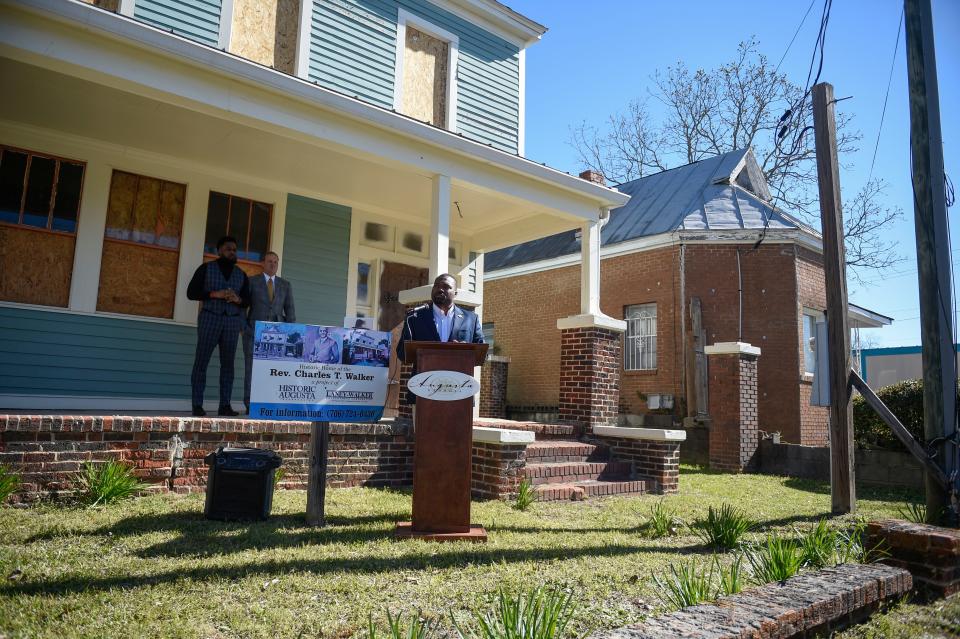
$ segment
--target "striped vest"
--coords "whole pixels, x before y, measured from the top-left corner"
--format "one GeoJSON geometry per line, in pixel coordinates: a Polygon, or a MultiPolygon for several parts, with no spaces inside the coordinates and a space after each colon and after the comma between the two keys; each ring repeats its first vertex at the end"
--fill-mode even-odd
{"type": "MultiPolygon", "coordinates": [[[[208,293],[228,288],[232,289],[239,295],[245,279],[245,274],[239,266],[235,265],[228,281],[224,278],[217,262],[207,262],[205,278],[205,289],[208,293]]],[[[242,310],[238,305],[229,303],[220,299],[210,299],[203,302],[203,310],[218,315],[236,316],[241,314],[242,310]]]]}

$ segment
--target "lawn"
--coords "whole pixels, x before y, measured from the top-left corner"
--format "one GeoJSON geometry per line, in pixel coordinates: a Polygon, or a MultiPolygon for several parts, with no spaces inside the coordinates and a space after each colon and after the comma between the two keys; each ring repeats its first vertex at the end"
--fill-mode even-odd
{"type": "MultiPolygon", "coordinates": [[[[609,498],[595,501],[534,504],[523,513],[502,502],[474,502],[473,520],[486,526],[490,537],[488,544],[443,544],[392,540],[393,523],[410,517],[410,492],[370,489],[340,489],[327,492],[328,528],[311,530],[304,525],[305,492],[278,491],[270,521],[251,524],[208,522],[202,518],[203,495],[145,497],[102,508],[86,509],[45,504],[28,509],[0,508],[0,637],[325,637],[361,637],[369,614],[385,620],[385,612],[420,612],[448,629],[450,612],[465,621],[471,608],[486,606],[500,587],[512,591],[547,583],[571,589],[579,603],[574,624],[578,630],[611,628],[638,621],[661,608],[650,574],[694,554],[709,556],[698,538],[685,529],[678,536],[649,540],[639,531],[644,515],[660,496],[609,498]]],[[[765,476],[716,474],[683,466],[679,494],[664,499],[686,523],[705,513],[709,505],[732,503],[744,509],[763,529],[805,527],[830,514],[829,488],[825,483],[765,476]]],[[[899,491],[860,491],[860,517],[895,516],[906,501],[920,496],[899,491]]]]}

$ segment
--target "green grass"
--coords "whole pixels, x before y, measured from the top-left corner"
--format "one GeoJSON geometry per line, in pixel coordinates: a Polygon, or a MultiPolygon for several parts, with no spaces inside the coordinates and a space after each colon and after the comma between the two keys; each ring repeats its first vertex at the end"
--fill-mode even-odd
{"type": "MultiPolygon", "coordinates": [[[[462,625],[472,621],[472,610],[492,609],[499,591],[524,592],[541,585],[572,591],[578,602],[570,633],[619,627],[661,609],[650,575],[673,563],[711,560],[712,553],[693,532],[683,529],[678,536],[649,540],[638,527],[637,512],[646,512],[662,498],[654,495],[580,502],[533,503],[525,513],[504,502],[474,502],[472,520],[488,528],[488,544],[393,541],[394,522],[410,518],[410,493],[369,489],[340,489],[327,491],[328,528],[314,530],[304,525],[305,492],[277,491],[271,520],[251,524],[211,522],[202,519],[203,495],[149,495],[91,510],[45,504],[28,509],[0,508],[0,636],[18,637],[263,637],[358,638],[366,636],[370,616],[386,632],[386,612],[436,621],[445,633],[453,633],[450,611],[462,625]]],[[[830,494],[826,483],[763,476],[719,474],[683,467],[679,495],[663,497],[665,505],[686,522],[705,516],[708,506],[731,502],[750,514],[758,532],[805,530],[830,513],[830,494]]],[[[860,492],[860,515],[889,517],[918,495],[906,492],[874,490],[860,492]]]]}
{"type": "Polygon", "coordinates": [[[953,639],[960,636],[960,598],[954,597],[946,600],[935,601],[927,605],[921,605],[902,603],[881,614],[877,614],[866,623],[846,630],[834,636],[838,639],[886,639],[912,637],[926,639],[953,639]]]}

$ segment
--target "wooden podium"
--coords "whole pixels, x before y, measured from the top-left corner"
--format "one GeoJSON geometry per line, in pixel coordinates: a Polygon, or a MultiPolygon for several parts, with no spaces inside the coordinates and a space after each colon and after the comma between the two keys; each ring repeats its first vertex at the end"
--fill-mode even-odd
{"type": "MultiPolygon", "coordinates": [[[[421,538],[439,541],[458,540],[486,541],[487,535],[484,527],[470,523],[473,410],[474,396],[448,402],[417,397],[415,412],[415,439],[412,522],[398,522],[395,533],[397,538],[421,538]]],[[[484,344],[408,341],[405,345],[405,363],[415,363],[418,374],[433,371],[454,371],[473,376],[474,367],[483,363],[488,347],[484,344]]]]}

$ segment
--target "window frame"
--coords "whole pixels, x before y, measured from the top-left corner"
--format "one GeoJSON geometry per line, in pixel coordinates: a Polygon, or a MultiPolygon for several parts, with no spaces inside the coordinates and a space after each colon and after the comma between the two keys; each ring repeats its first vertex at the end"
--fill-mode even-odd
{"type": "Polygon", "coordinates": [[[622,364],[624,372],[633,372],[648,373],[657,371],[658,363],[657,357],[658,353],[658,319],[656,302],[645,302],[636,304],[625,305],[623,313],[624,319],[627,324],[627,329],[624,334],[624,343],[622,364]],[[631,309],[641,307],[653,307],[653,335],[631,335],[633,322],[642,318],[630,318],[631,309]],[[628,353],[638,353],[636,349],[628,349],[628,340],[632,339],[637,341],[653,337],[653,359],[651,367],[642,367],[643,357],[643,351],[641,350],[633,363],[632,367],[628,365],[628,353]]]}
{"type": "Polygon", "coordinates": [[[83,193],[87,175],[87,162],[58,155],[33,151],[23,148],[4,144],[0,144],[0,161],[2,161],[2,155],[7,151],[24,154],[28,157],[24,175],[17,223],[0,220],[0,224],[7,227],[76,237],[80,224],[80,217],[83,200],[83,193]],[[31,165],[34,157],[38,157],[54,161],[55,163],[51,194],[48,210],[46,227],[38,227],[23,223],[25,205],[31,165]],[[76,209],[75,227],[73,231],[58,230],[51,228],[53,220],[53,213],[56,201],[61,162],[66,162],[80,166],[82,171],[76,209]]]}
{"type": "Polygon", "coordinates": [[[448,46],[448,53],[445,125],[443,129],[456,132],[458,124],[457,119],[457,67],[459,55],[459,37],[455,34],[440,27],[400,7],[398,11],[396,47],[394,74],[394,109],[398,114],[402,114],[403,91],[403,67],[406,38],[406,29],[408,24],[414,28],[430,36],[446,42],[448,46]]]}
{"type": "MultiPolygon", "coordinates": [[[[245,245],[240,246],[240,237],[237,237],[238,245],[237,250],[238,256],[237,263],[258,266],[262,264],[263,258],[259,260],[252,260],[239,257],[239,254],[249,252],[249,236],[252,224],[252,212],[254,204],[261,204],[270,208],[266,226],[267,234],[264,255],[271,250],[271,243],[275,210],[275,204],[261,201],[251,197],[236,195],[213,189],[208,190],[206,218],[204,224],[204,242],[203,257],[217,259],[218,254],[206,252],[207,239],[206,235],[210,209],[210,197],[214,194],[222,195],[227,197],[227,228],[229,228],[232,212],[232,202],[233,198],[248,200],[250,204],[247,214],[248,216],[246,230],[245,245]]],[[[218,237],[226,234],[225,228],[218,237]]]]}
{"type": "Polygon", "coordinates": [[[800,332],[802,361],[803,367],[803,374],[811,376],[815,374],[816,362],[816,354],[815,350],[810,349],[809,339],[816,339],[816,325],[819,321],[823,320],[825,315],[823,311],[807,307],[803,307],[801,313],[801,328],[800,332]],[[806,336],[807,322],[809,317],[812,321],[809,338],[806,336]],[[807,362],[807,353],[809,353],[812,363],[808,371],[807,362]]]}

